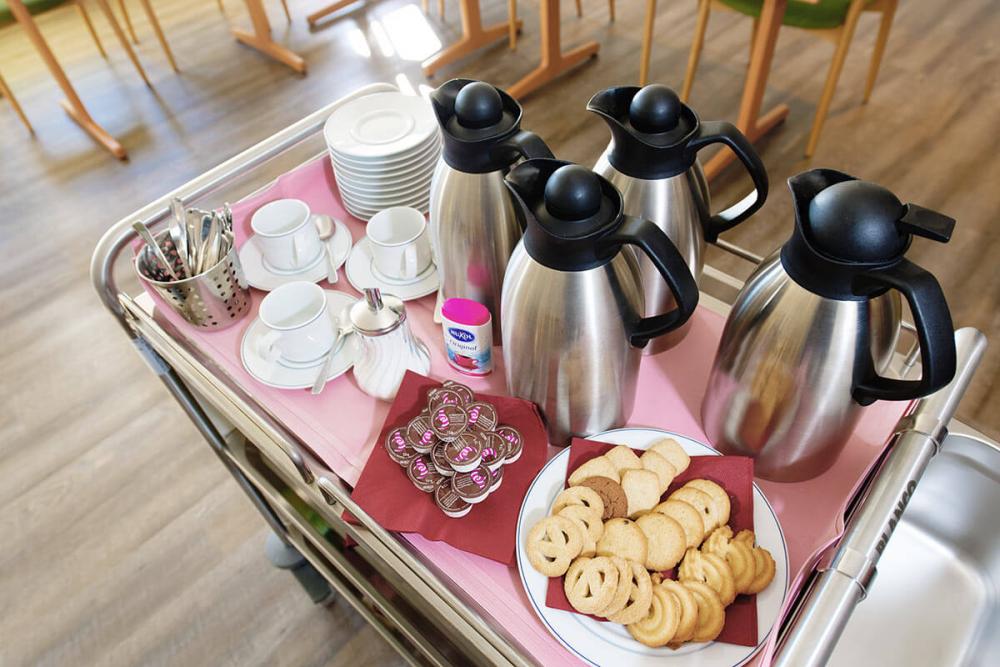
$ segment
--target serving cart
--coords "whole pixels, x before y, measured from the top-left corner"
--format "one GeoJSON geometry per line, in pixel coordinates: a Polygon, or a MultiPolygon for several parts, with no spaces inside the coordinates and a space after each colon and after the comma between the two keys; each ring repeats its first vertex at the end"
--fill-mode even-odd
{"type": "MultiPolygon", "coordinates": [[[[455,577],[454,563],[443,562],[412,536],[386,531],[351,499],[351,486],[267,405],[258,399],[253,386],[235,379],[175,321],[160,316],[152,298],[141,290],[130,263],[135,241],[132,222],[139,219],[152,229],[161,228],[170,215],[170,199],[177,196],[188,206],[215,208],[258,192],[282,174],[325,155],[322,127],[334,109],[351,98],[395,89],[387,84],[371,84],[325,107],[129,215],[111,227],[98,244],[91,265],[92,280],[104,304],[121,325],[129,340],[177,401],[269,526],[287,547],[295,550],[408,662],[415,665],[544,665],[552,658],[498,614],[485,608],[455,577]],[[357,524],[343,520],[345,511],[357,519],[357,524]]],[[[936,394],[912,405],[883,437],[887,444],[866,478],[844,502],[844,534],[817,558],[800,584],[792,589],[785,613],[757,661],[786,665],[824,664],[855,607],[871,587],[876,564],[928,464],[946,437],[946,429],[961,433],[995,452],[997,445],[951,419],[986,344],[974,329],[956,333],[960,365],[954,382],[936,394]]],[[[742,282],[708,265],[702,283],[701,307],[724,317],[742,282]]],[[[893,368],[900,376],[919,373],[919,358],[911,328],[905,328],[893,368]]],[[[755,265],[761,258],[721,240],[716,244],[723,250],[755,265]]],[[[337,415],[330,415],[331,428],[336,428],[337,415]]]]}

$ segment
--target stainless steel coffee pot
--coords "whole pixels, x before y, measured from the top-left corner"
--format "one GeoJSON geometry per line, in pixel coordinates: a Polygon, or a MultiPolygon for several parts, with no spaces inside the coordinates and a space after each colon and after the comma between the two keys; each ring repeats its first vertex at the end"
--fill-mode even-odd
{"type": "Polygon", "coordinates": [[[456,297],[472,299],[486,306],[492,314],[495,341],[500,341],[500,291],[507,262],[523,231],[523,221],[510,193],[504,185],[504,176],[512,165],[523,157],[552,157],[551,152],[537,135],[520,129],[522,108],[511,96],[489,84],[465,79],[454,79],[444,84],[429,96],[443,135],[443,151],[431,181],[430,212],[431,239],[441,283],[440,300],[456,297]]]}
{"type": "Polygon", "coordinates": [[[512,395],[533,401],[543,410],[551,443],[565,446],[573,436],[585,436],[624,424],[632,411],[641,348],[650,340],[683,325],[693,312],[699,297],[696,283],[680,253],[654,223],[623,215],[621,195],[610,182],[582,166],[551,159],[531,159],[513,168],[505,181],[526,211],[526,232],[509,261],[502,291],[502,331],[507,386],[512,395]],[[676,304],[670,312],[643,318],[644,302],[638,262],[627,246],[637,247],[653,263],[676,304]]]}
{"type": "MultiPolygon", "coordinates": [[[[705,241],[715,241],[720,233],[744,221],[762,206],[768,193],[768,178],[763,164],[751,144],[737,128],[728,122],[704,122],[666,86],[654,84],[643,87],[615,87],[596,93],[586,107],[601,117],[611,129],[612,139],[593,170],[608,179],[622,193],[625,214],[653,221],[665,232],[685,259],[696,279],[700,281],[705,241]],[[750,174],[755,189],[734,205],[714,215],[710,213],[709,189],[697,156],[698,151],[712,144],[724,144],[734,151],[750,174]]],[[[646,301],[646,315],[670,309],[670,295],[659,278],[653,263],[640,257],[646,301]]],[[[654,340],[645,349],[645,354],[654,354],[676,344],[686,332],[686,328],[654,340]]]]}
{"type": "Polygon", "coordinates": [[[817,476],[832,465],[855,427],[862,407],[876,400],[908,400],[922,397],[946,385],[954,376],[956,355],[950,311],[934,276],[904,257],[914,234],[943,243],[949,241],[955,220],[913,204],[902,204],[889,190],[835,171],[818,169],[789,178],[796,218],[792,237],[751,276],[737,298],[727,320],[702,405],[703,426],[711,442],[724,453],[755,457],[755,475],[778,481],[797,481],[817,476]],[[912,313],[920,348],[922,374],[919,380],[892,379],[882,375],[892,356],[900,328],[901,293],[912,313]]]}

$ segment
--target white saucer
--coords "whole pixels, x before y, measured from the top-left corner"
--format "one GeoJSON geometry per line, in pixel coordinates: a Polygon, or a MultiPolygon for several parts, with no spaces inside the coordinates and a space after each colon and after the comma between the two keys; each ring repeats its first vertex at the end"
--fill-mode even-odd
{"type": "MultiPolygon", "coordinates": [[[[248,282],[253,287],[266,291],[271,291],[284,284],[296,281],[318,282],[326,278],[328,274],[325,254],[321,252],[318,258],[307,267],[297,272],[277,272],[268,267],[256,242],[256,236],[251,236],[239,251],[239,258],[248,282]]],[[[333,238],[327,241],[330,245],[338,268],[346,261],[352,246],[352,237],[346,226],[341,221],[334,219],[336,231],[333,238]]]]}
{"type": "MultiPolygon", "coordinates": [[[[240,347],[242,364],[246,371],[258,381],[268,386],[281,389],[306,389],[312,387],[326,358],[321,358],[314,364],[310,365],[273,362],[258,354],[256,342],[267,329],[258,317],[246,329],[240,347]]],[[[328,381],[341,375],[353,366],[357,353],[357,335],[349,335],[342,347],[336,354],[327,379],[328,381]]],[[[345,308],[355,302],[357,298],[345,293],[325,289],[328,307],[327,312],[334,324],[334,328],[339,328],[338,317],[345,308]]]]}
{"type": "Polygon", "coordinates": [[[438,129],[437,121],[429,102],[421,97],[404,95],[397,92],[387,92],[364,96],[347,102],[331,114],[324,127],[324,134],[329,148],[341,155],[363,162],[379,161],[401,156],[423,145],[438,129]]]}
{"type": "Polygon", "coordinates": [[[333,162],[338,168],[342,168],[355,175],[365,175],[372,176],[385,175],[396,175],[420,168],[424,168],[428,162],[435,161],[440,156],[442,145],[440,140],[435,135],[426,144],[404,154],[400,157],[390,160],[380,160],[376,162],[360,162],[328,148],[328,152],[333,162]]]}
{"type": "Polygon", "coordinates": [[[363,238],[355,244],[346,263],[345,270],[349,283],[359,292],[368,287],[376,287],[405,301],[416,299],[434,293],[439,287],[439,277],[436,267],[432,267],[414,282],[403,284],[380,280],[372,271],[372,259],[368,238],[363,238]]]}

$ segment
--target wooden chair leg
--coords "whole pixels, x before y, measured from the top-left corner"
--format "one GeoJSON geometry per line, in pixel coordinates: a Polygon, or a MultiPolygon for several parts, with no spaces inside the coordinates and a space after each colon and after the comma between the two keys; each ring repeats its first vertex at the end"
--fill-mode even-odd
{"type": "Polygon", "coordinates": [[[844,25],[841,29],[840,35],[816,113],[804,156],[809,157],[813,155],[833,97],[850,45],[858,20],[867,0],[853,0],[848,10],[844,25]]]}
{"type": "Polygon", "coordinates": [[[108,4],[109,0],[96,0],[99,7],[104,14],[106,19],[111,26],[120,44],[127,54],[133,65],[146,85],[151,87],[151,84],[142,66],[130,44],[120,25],[116,19],[110,5],[108,4]]]}
{"type": "Polygon", "coordinates": [[[869,70],[862,102],[867,103],[874,88],[887,42],[897,6],[897,0],[884,0],[882,14],[879,30],[869,66],[869,70]]]}
{"type": "Polygon", "coordinates": [[[118,5],[123,17],[127,32],[128,32],[133,44],[138,44],[139,41],[135,32],[124,0],[118,0],[118,5]]]}
{"type": "Polygon", "coordinates": [[[515,50],[517,45],[518,28],[517,9],[517,0],[508,0],[508,30],[509,50],[515,50]]]}
{"type": "Polygon", "coordinates": [[[445,0],[438,0],[438,9],[439,17],[443,19],[445,15],[445,0]]]}
{"type": "Polygon", "coordinates": [[[76,0],[74,4],[80,17],[92,38],[102,58],[107,59],[107,54],[99,37],[94,28],[89,16],[89,14],[85,8],[82,0],[76,0]]]}
{"type": "Polygon", "coordinates": [[[225,10],[223,2],[223,0],[215,0],[217,1],[217,5],[220,12],[220,13],[225,14],[225,10]]]}
{"type": "Polygon", "coordinates": [[[644,22],[642,48],[640,59],[639,86],[644,86],[648,83],[652,41],[656,10],[656,0],[647,0],[646,12],[644,22]]]}
{"type": "Polygon", "coordinates": [[[575,2],[577,17],[582,17],[583,13],[582,8],[582,0],[575,0],[575,2]]]}
{"type": "Polygon", "coordinates": [[[751,57],[755,47],[759,25],[759,17],[753,17],[752,28],[750,43],[750,53],[751,57]]]}
{"type": "Polygon", "coordinates": [[[180,72],[171,50],[163,32],[157,16],[149,0],[140,0],[148,21],[152,27],[155,35],[170,65],[174,72],[180,72]]]}
{"type": "Polygon", "coordinates": [[[616,16],[616,9],[615,0],[608,0],[609,4],[609,20],[614,23],[616,16]]]}
{"type": "Polygon", "coordinates": [[[680,97],[682,101],[687,102],[690,94],[703,45],[711,8],[711,0],[699,0],[698,12],[695,29],[684,81],[680,97]]]}
{"type": "Polygon", "coordinates": [[[34,129],[10,89],[1,75],[0,76],[0,96],[5,97],[9,100],[13,109],[28,130],[30,134],[34,135],[35,133],[34,129]]]}
{"type": "Polygon", "coordinates": [[[287,0],[281,0],[281,4],[288,23],[291,23],[291,18],[287,2],[287,0]]]}

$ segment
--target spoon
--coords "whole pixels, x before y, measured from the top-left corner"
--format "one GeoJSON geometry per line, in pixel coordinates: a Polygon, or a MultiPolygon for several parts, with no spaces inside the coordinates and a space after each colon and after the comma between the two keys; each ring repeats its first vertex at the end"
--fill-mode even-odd
{"type": "Polygon", "coordinates": [[[180,280],[173,268],[172,264],[167,258],[153,236],[149,229],[140,221],[134,221],[132,227],[138,233],[143,240],[153,251],[157,259],[166,269],[174,281],[180,280]]]}
{"type": "Polygon", "coordinates": [[[175,197],[171,199],[170,208],[172,216],[172,220],[168,227],[170,236],[178,253],[179,258],[186,277],[193,276],[192,267],[188,264],[187,249],[187,232],[185,222],[185,217],[183,204],[180,199],[175,197]]]}
{"type": "Polygon", "coordinates": [[[338,282],[338,277],[337,268],[332,253],[329,242],[336,234],[336,228],[333,220],[329,215],[319,214],[314,217],[314,223],[316,227],[320,238],[323,242],[327,259],[328,270],[327,283],[334,284],[338,282]]]}
{"type": "Polygon", "coordinates": [[[352,334],[354,330],[349,320],[349,315],[350,305],[347,305],[340,313],[337,320],[338,325],[337,334],[337,338],[328,353],[321,369],[312,387],[311,392],[314,396],[320,394],[325,387],[330,371],[334,357],[339,353],[346,341],[348,336],[352,334]]]}

